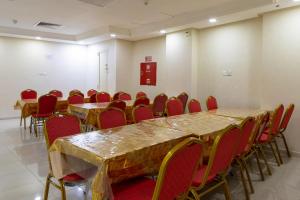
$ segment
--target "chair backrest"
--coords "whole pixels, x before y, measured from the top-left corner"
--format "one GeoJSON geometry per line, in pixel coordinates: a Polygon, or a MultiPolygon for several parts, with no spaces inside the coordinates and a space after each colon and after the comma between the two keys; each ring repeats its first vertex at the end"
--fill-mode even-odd
{"type": "Polygon", "coordinates": [[[122,101],[131,100],[132,99],[130,94],[126,93],[122,92],[124,93],[121,93],[119,96],[119,100],[124,100],[122,101]]]}
{"type": "Polygon", "coordinates": [[[190,101],[188,105],[189,112],[192,113],[200,112],[202,111],[201,106],[199,101],[195,99],[194,99],[190,100],[190,101]]]}
{"type": "Polygon", "coordinates": [[[139,106],[133,108],[132,113],[133,119],[135,123],[139,123],[139,122],[144,120],[153,119],[154,117],[152,109],[148,106],[143,105],[139,105],[139,106]]]}
{"type": "Polygon", "coordinates": [[[279,133],[280,125],[281,120],[283,115],[284,109],[284,107],[281,103],[274,111],[271,116],[270,121],[270,134],[271,134],[275,135],[279,133]]]}
{"type": "Polygon", "coordinates": [[[280,130],[281,132],[285,130],[286,130],[286,129],[288,125],[295,107],[294,104],[290,104],[288,108],[286,110],[284,116],[280,125],[280,130]]]}
{"type": "Polygon", "coordinates": [[[254,132],[256,124],[256,120],[254,118],[250,117],[248,117],[242,122],[241,127],[241,136],[240,141],[237,147],[236,155],[239,156],[245,153],[249,150],[249,148],[251,137],[254,132]]]}
{"type": "Polygon", "coordinates": [[[136,99],[140,98],[141,97],[147,97],[147,94],[144,92],[141,91],[136,94],[136,99]]]}
{"type": "Polygon", "coordinates": [[[113,100],[119,100],[119,95],[124,92],[120,91],[116,93],[113,95],[113,100]]]}
{"type": "Polygon", "coordinates": [[[178,144],[170,150],[163,160],[160,168],[159,173],[154,192],[152,199],[155,200],[169,200],[182,199],[186,199],[195,173],[199,166],[202,155],[203,150],[202,145],[198,139],[194,138],[188,138],[178,144]]]}
{"type": "Polygon", "coordinates": [[[209,158],[208,164],[206,170],[204,174],[202,183],[201,184],[201,188],[205,185],[207,181],[209,176],[213,176],[217,174],[222,174],[227,173],[228,169],[229,168],[234,157],[236,152],[237,146],[239,143],[241,135],[241,131],[239,127],[235,125],[231,125],[224,130],[215,138],[209,158]]]}
{"type": "Polygon", "coordinates": [[[91,95],[89,99],[89,103],[96,103],[97,102],[96,98],[96,94],[92,94],[94,95],[91,95]]]}
{"type": "Polygon", "coordinates": [[[183,110],[185,111],[186,106],[188,99],[188,94],[184,92],[183,92],[176,97],[179,99],[180,99],[183,105],[183,110]]]}
{"type": "Polygon", "coordinates": [[[71,104],[83,104],[84,102],[84,97],[80,96],[82,95],[76,94],[75,95],[69,96],[68,99],[68,103],[71,104]]]}
{"type": "Polygon", "coordinates": [[[270,116],[270,114],[271,113],[267,112],[260,117],[260,122],[256,135],[253,142],[257,142],[255,143],[259,142],[259,140],[261,136],[264,132],[264,131],[266,128],[268,124],[270,116]]]}
{"type": "Polygon", "coordinates": [[[111,102],[108,106],[108,108],[112,107],[120,109],[124,111],[125,111],[126,107],[126,103],[124,101],[120,100],[115,100],[111,102]]]}
{"type": "Polygon", "coordinates": [[[36,99],[37,97],[37,93],[36,91],[31,89],[27,89],[27,90],[22,91],[20,95],[21,95],[21,98],[22,100],[27,99],[36,99]]]}
{"type": "Polygon", "coordinates": [[[72,96],[76,94],[76,95],[80,95],[80,96],[84,97],[84,95],[80,90],[74,89],[75,90],[71,90],[69,93],[69,96],[72,96]]]}
{"type": "Polygon", "coordinates": [[[111,100],[110,94],[106,92],[100,92],[96,94],[96,101],[99,103],[106,102],[110,102],[111,100]]]}
{"type": "Polygon", "coordinates": [[[94,94],[98,93],[97,92],[97,90],[93,89],[91,89],[87,91],[87,96],[90,97],[94,94]]]}
{"type": "Polygon", "coordinates": [[[165,110],[165,106],[167,99],[168,101],[168,96],[162,93],[162,94],[157,95],[154,99],[153,104],[153,112],[155,116],[163,116],[165,110]]]}
{"type": "Polygon", "coordinates": [[[216,98],[212,96],[209,96],[207,99],[206,103],[207,107],[207,110],[213,110],[218,109],[218,106],[216,98]]]}
{"type": "Polygon", "coordinates": [[[48,93],[59,98],[63,97],[63,93],[61,91],[57,90],[52,90],[48,93]]]}
{"type": "Polygon", "coordinates": [[[117,127],[126,125],[127,121],[126,120],[126,116],[123,110],[114,107],[110,107],[99,113],[98,118],[98,125],[99,129],[105,129],[117,127]]]}
{"type": "Polygon", "coordinates": [[[77,134],[81,132],[80,125],[80,121],[76,116],[68,114],[65,114],[61,115],[54,115],[50,117],[45,121],[44,128],[45,137],[48,149],[49,148],[55,140],[60,137],[63,137],[72,135],[77,134]]]}
{"type": "Polygon", "coordinates": [[[55,112],[56,105],[57,101],[57,97],[49,94],[45,94],[47,95],[40,96],[38,100],[38,108],[37,113],[40,114],[50,114],[55,112]]]}
{"type": "Polygon", "coordinates": [[[149,105],[150,103],[150,102],[149,98],[148,98],[144,96],[145,97],[141,97],[137,99],[136,99],[133,105],[134,107],[140,105],[149,105]]]}
{"type": "Polygon", "coordinates": [[[168,101],[167,99],[166,106],[166,110],[167,116],[171,116],[184,114],[183,106],[181,100],[180,100],[175,97],[171,97],[168,101]]]}

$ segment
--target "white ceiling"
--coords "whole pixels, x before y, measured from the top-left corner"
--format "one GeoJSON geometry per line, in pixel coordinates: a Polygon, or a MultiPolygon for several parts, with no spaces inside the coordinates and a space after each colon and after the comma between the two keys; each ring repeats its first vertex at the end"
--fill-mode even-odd
{"type": "MultiPolygon", "coordinates": [[[[188,28],[202,28],[208,26],[207,19],[210,17],[225,18],[227,19],[218,23],[224,23],[249,17],[271,9],[275,9],[272,0],[0,0],[0,35],[8,35],[28,37],[32,37],[39,36],[43,38],[73,42],[80,41],[84,41],[89,43],[98,41],[108,39],[110,33],[116,33],[118,37],[131,40],[135,40],[154,36],[158,34],[160,29],[165,29],[169,31],[173,31],[188,28]],[[40,21],[60,24],[64,27],[57,29],[46,29],[33,26],[40,21]],[[94,5],[104,2],[104,7],[94,5]],[[226,16],[232,16],[232,19],[226,18],[226,16]],[[144,4],[148,1],[148,5],[144,4]],[[90,4],[85,2],[91,2],[90,4]],[[252,11],[250,15],[249,11],[252,11]],[[16,20],[14,24],[13,20],[16,20]]],[[[291,3],[292,0],[280,0],[284,4],[291,3]]]]}

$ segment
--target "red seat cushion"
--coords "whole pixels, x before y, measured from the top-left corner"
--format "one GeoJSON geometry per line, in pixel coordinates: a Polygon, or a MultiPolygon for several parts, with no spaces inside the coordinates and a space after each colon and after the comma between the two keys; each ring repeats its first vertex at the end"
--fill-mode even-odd
{"type": "Polygon", "coordinates": [[[77,174],[75,173],[68,175],[64,177],[63,178],[64,182],[75,182],[82,181],[85,179],[83,178],[77,174]]]}
{"type": "Polygon", "coordinates": [[[112,187],[114,198],[114,200],[151,200],[152,198],[156,183],[155,181],[150,179],[144,178],[139,178],[132,180],[128,181],[118,184],[113,185],[112,187]]]}
{"type": "Polygon", "coordinates": [[[32,114],[32,117],[37,118],[46,118],[51,116],[52,114],[53,113],[47,114],[40,114],[34,113],[36,114],[32,114]]]}
{"type": "Polygon", "coordinates": [[[260,143],[265,143],[269,141],[269,133],[267,132],[263,132],[260,137],[259,140],[260,143]]]}
{"type": "MultiPolygon", "coordinates": [[[[196,186],[200,186],[201,182],[202,183],[205,171],[206,171],[207,166],[203,166],[201,167],[200,168],[196,173],[193,180],[192,185],[198,187],[196,186]]],[[[216,176],[217,175],[209,175],[207,182],[209,182],[213,180],[216,176]]]]}

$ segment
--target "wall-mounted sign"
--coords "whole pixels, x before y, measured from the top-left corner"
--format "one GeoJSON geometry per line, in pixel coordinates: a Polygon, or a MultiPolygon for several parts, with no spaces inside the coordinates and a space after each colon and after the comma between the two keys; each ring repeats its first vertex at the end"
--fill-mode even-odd
{"type": "Polygon", "coordinates": [[[145,62],[152,62],[152,56],[145,56],[145,62]]]}
{"type": "Polygon", "coordinates": [[[157,63],[155,62],[144,62],[146,63],[141,63],[140,68],[140,85],[151,85],[155,86],[156,84],[156,79],[157,63]]]}

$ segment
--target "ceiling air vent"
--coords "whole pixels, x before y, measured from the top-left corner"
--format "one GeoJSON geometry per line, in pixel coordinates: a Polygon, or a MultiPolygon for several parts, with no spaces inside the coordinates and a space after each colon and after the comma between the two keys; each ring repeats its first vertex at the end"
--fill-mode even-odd
{"type": "Polygon", "coordinates": [[[38,27],[50,29],[58,29],[62,27],[62,25],[53,23],[43,22],[38,22],[38,23],[34,25],[37,27],[38,27]]]}
{"type": "Polygon", "coordinates": [[[95,6],[104,7],[113,2],[115,0],[78,0],[84,2],[86,2],[84,3],[95,5],[95,6]]]}

